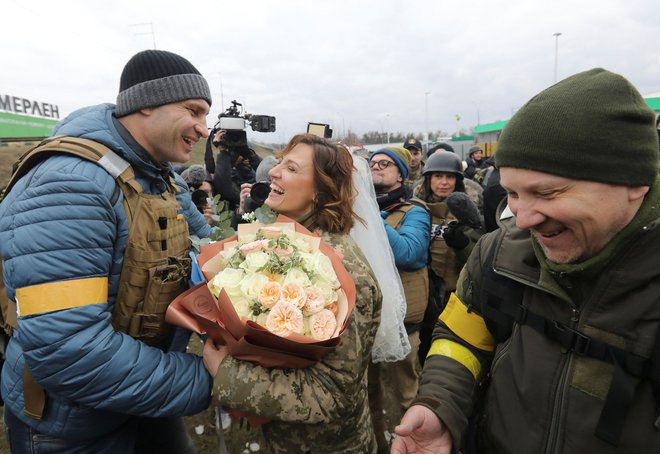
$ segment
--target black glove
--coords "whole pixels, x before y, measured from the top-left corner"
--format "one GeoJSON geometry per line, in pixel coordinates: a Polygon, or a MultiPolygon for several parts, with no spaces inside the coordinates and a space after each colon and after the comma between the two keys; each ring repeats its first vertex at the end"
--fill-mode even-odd
{"type": "Polygon", "coordinates": [[[451,221],[447,226],[443,233],[443,239],[445,240],[446,244],[456,250],[461,250],[468,246],[470,241],[468,237],[465,234],[466,226],[457,222],[451,221]]]}

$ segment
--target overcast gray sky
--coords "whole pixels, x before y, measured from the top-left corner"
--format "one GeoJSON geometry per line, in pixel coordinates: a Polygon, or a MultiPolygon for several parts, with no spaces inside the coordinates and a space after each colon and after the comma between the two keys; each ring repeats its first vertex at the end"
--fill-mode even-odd
{"type": "Polygon", "coordinates": [[[555,81],[555,44],[558,42],[557,79],[600,65],[625,76],[644,94],[660,92],[660,0],[453,0],[308,1],[286,0],[180,1],[160,0],[79,1],[75,0],[2,0],[0,93],[59,105],[61,116],[85,105],[115,101],[122,67],[133,54],[148,47],[169,50],[188,58],[208,79],[214,98],[209,127],[232,98],[243,102],[248,113],[276,115],[278,131],[272,135],[251,133],[252,140],[281,143],[305,129],[308,121],[330,123],[338,133],[350,129],[359,134],[373,130],[411,132],[442,129],[449,132],[509,118],[529,98],[555,81]]]}

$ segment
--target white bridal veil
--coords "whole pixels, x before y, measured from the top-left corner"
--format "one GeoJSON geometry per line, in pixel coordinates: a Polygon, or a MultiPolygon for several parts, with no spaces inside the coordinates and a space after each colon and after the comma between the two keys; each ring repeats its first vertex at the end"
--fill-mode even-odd
{"type": "Polygon", "coordinates": [[[381,316],[381,321],[377,331],[372,352],[372,361],[377,362],[390,362],[404,359],[411,350],[404,324],[406,305],[404,293],[399,274],[395,266],[392,252],[387,241],[387,236],[377,203],[368,162],[363,158],[354,154],[353,158],[355,170],[353,174],[357,194],[354,204],[354,211],[365,221],[366,225],[356,222],[350,233],[363,252],[371,267],[377,279],[383,296],[381,316]]]}

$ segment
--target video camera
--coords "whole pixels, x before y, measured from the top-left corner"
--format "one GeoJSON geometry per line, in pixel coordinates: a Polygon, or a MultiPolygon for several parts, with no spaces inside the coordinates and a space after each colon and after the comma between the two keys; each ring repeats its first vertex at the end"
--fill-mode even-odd
{"type": "MultiPolygon", "coordinates": [[[[248,123],[253,131],[262,132],[275,132],[276,128],[276,121],[275,117],[266,115],[255,115],[243,112],[242,104],[233,99],[229,108],[218,116],[219,121],[215,125],[210,133],[208,142],[213,141],[215,136],[218,131],[222,130],[226,131],[222,139],[217,142],[213,142],[214,145],[226,147],[230,153],[236,151],[236,159],[239,155],[249,159],[249,151],[245,129],[248,123]]],[[[235,162],[234,158],[231,162],[235,162]]]]}

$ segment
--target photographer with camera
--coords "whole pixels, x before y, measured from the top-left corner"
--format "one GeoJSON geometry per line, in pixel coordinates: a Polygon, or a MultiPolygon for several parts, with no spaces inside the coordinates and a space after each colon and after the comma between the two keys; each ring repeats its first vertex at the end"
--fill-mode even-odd
{"type": "Polygon", "coordinates": [[[239,208],[242,185],[255,183],[255,172],[261,161],[260,157],[249,147],[245,130],[247,123],[251,126],[252,130],[260,132],[275,132],[275,117],[243,113],[241,104],[234,100],[226,111],[219,115],[219,120],[214,127],[207,142],[205,160],[207,169],[214,174],[213,183],[214,193],[220,195],[222,199],[228,201],[231,209],[239,208]],[[219,151],[216,158],[213,157],[213,147],[217,147],[219,151]]]}
{"type": "Polygon", "coordinates": [[[212,183],[214,192],[230,203],[231,210],[237,208],[240,200],[240,188],[243,183],[255,183],[255,171],[261,160],[247,145],[236,144],[226,140],[228,130],[219,130],[214,135],[212,143],[219,151],[214,159],[210,146],[207,146],[207,155],[205,159],[207,168],[214,170],[212,183]]]}

